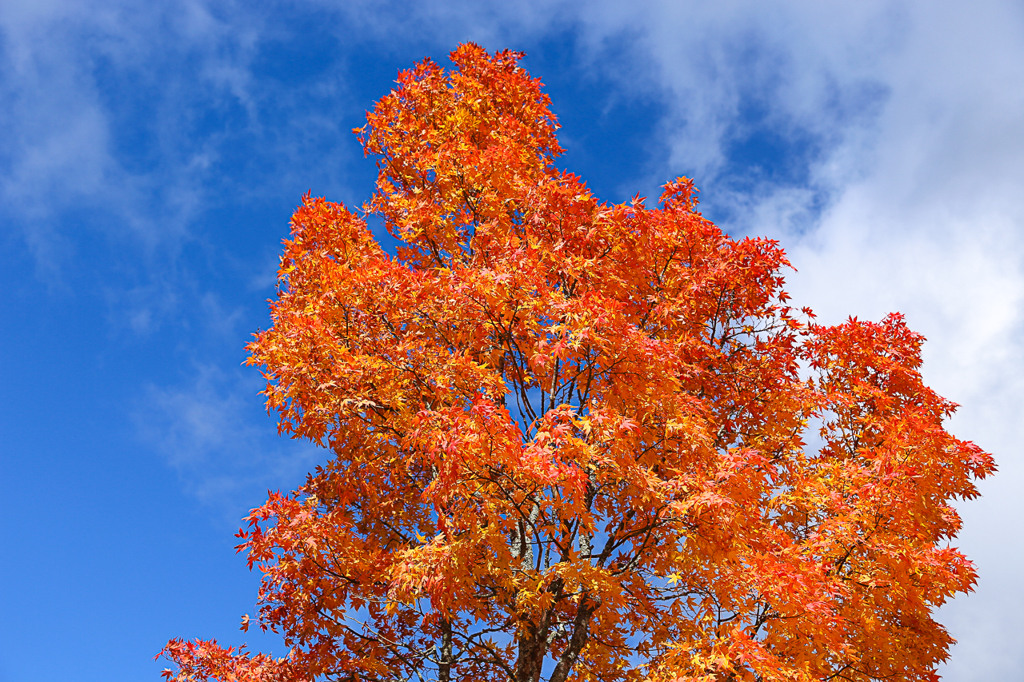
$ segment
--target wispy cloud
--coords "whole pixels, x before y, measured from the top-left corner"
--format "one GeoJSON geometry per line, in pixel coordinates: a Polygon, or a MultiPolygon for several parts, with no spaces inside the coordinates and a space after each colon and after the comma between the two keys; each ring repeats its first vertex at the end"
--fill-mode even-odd
{"type": "Polygon", "coordinates": [[[233,524],[252,507],[259,503],[268,489],[290,490],[302,484],[305,474],[324,458],[324,451],[307,443],[275,438],[272,420],[263,413],[257,394],[262,382],[251,372],[227,372],[212,366],[195,366],[194,376],[180,385],[163,387],[151,385],[147,388],[143,402],[132,416],[143,442],[164,455],[187,489],[229,524],[233,524]]]}
{"type": "Polygon", "coordinates": [[[0,143],[0,189],[6,228],[17,232],[31,251],[44,278],[54,279],[72,257],[83,230],[107,240],[126,266],[142,257],[143,271],[162,268],[155,279],[166,279],[183,244],[203,239],[206,227],[199,222],[206,211],[246,199],[257,200],[271,189],[293,185],[309,189],[311,165],[318,180],[329,178],[329,191],[343,189],[347,127],[325,113],[348,94],[338,77],[329,71],[308,84],[284,83],[257,77],[258,59],[264,46],[284,31],[268,15],[237,4],[191,0],[173,3],[86,2],[12,0],[0,8],[0,124],[6,132],[0,143]]]}

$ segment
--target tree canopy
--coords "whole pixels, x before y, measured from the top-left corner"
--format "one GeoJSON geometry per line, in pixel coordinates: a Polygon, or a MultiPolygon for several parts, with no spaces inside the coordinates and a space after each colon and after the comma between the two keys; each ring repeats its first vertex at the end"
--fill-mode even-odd
{"type": "Polygon", "coordinates": [[[250,344],[250,363],[264,368],[268,409],[278,414],[281,432],[328,448],[331,459],[292,494],[274,494],[250,515],[239,548],[263,574],[258,625],[281,633],[290,650],[282,659],[221,646],[213,641],[171,640],[172,680],[251,680],[708,681],[933,680],[953,641],[932,612],[977,579],[969,561],[949,543],[961,526],[952,502],[977,496],[975,481],[995,470],[990,456],[943,428],[955,406],[924,385],[920,373],[922,339],[895,313],[880,321],[819,325],[809,310],[791,307],[784,286],[787,256],[772,239],[733,239],[701,215],[690,179],[670,181],[654,209],[639,197],[618,206],[600,201],[577,176],[556,168],[558,124],[539,82],[521,69],[518,52],[489,53],[470,43],[453,51],[451,71],[427,59],[404,73],[356,133],[379,170],[375,193],[360,212],[307,195],[293,216],[270,327],[250,344]],[[366,217],[380,219],[399,245],[389,254],[374,237],[366,217]]]}

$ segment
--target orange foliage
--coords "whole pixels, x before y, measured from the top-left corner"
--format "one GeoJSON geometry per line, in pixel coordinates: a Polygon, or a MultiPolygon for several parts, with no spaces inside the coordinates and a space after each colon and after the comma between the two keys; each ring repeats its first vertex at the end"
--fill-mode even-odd
{"type": "Polygon", "coordinates": [[[363,217],[340,205],[307,196],[295,213],[280,269],[281,295],[272,305],[273,326],[250,344],[251,363],[266,368],[268,408],[280,415],[280,431],[328,447],[333,458],[292,495],[275,495],[250,515],[240,548],[263,573],[259,623],[282,634],[291,651],[281,660],[224,649],[213,642],[172,641],[164,651],[179,667],[164,674],[173,680],[659,680],[932,680],[952,640],[932,618],[934,609],[975,582],[972,566],[949,542],[961,525],[950,501],[977,496],[974,480],[993,471],[992,457],[943,430],[954,406],[923,385],[919,372],[921,339],[895,314],[878,323],[814,324],[810,311],[790,308],[782,286],[787,260],[775,241],[731,238],[699,214],[691,180],[669,182],[657,206],[602,204],[576,176],[555,169],[557,124],[539,82],[518,67],[519,54],[463,45],[451,55],[457,68],[447,72],[429,60],[404,73],[358,132],[367,154],[378,158],[378,187],[364,212],[380,217],[401,246],[391,256],[376,242],[363,217]]]}

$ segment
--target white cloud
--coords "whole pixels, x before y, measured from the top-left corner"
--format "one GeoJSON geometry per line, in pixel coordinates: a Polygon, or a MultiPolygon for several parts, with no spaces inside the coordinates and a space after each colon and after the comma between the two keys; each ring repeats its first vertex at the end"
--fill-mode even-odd
{"type": "Polygon", "coordinates": [[[329,115],[348,95],[341,76],[330,71],[308,84],[257,82],[253,67],[262,39],[295,37],[291,30],[248,5],[200,0],[142,4],[116,0],[11,0],[0,4],[0,143],[0,229],[9,231],[5,243],[27,247],[39,281],[70,296],[81,283],[107,298],[112,326],[146,336],[172,322],[178,325],[204,305],[203,265],[183,252],[201,250],[210,264],[233,259],[216,240],[222,226],[203,223],[210,210],[263,201],[271,193],[294,187],[294,203],[306,189],[337,194],[345,187],[346,152],[357,152],[348,132],[351,122],[329,115]]]}
{"type": "Polygon", "coordinates": [[[175,246],[186,236],[206,189],[211,163],[217,159],[219,138],[209,133],[190,139],[202,109],[239,105],[251,115],[253,107],[247,68],[252,56],[259,16],[244,12],[224,12],[229,21],[215,16],[204,1],[143,5],[118,0],[82,2],[13,0],[0,5],[0,98],[5,102],[0,118],[5,134],[0,144],[0,194],[9,217],[4,226],[22,231],[40,266],[52,274],[61,268],[60,253],[47,246],[55,234],[68,239],[70,217],[89,216],[108,238],[130,241],[144,253],[175,246]],[[124,138],[127,128],[145,135],[141,140],[124,138]],[[147,107],[140,117],[132,106],[147,107]]]}
{"type": "Polygon", "coordinates": [[[305,442],[276,438],[272,419],[263,414],[259,392],[262,383],[252,371],[224,372],[214,366],[195,366],[193,377],[181,385],[165,387],[149,386],[143,401],[132,416],[143,442],[164,455],[187,489],[229,524],[234,524],[264,497],[268,489],[288,491],[304,482],[304,475],[323,459],[325,452],[305,442]]]}

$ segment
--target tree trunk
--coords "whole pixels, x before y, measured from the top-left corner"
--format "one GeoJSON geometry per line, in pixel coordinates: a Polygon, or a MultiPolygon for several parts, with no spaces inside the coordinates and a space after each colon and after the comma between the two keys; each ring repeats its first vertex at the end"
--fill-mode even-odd
{"type": "Polygon", "coordinates": [[[442,637],[438,665],[438,682],[450,682],[451,678],[451,668],[453,660],[452,630],[450,621],[446,618],[442,618],[441,623],[441,633],[442,637]]]}
{"type": "Polygon", "coordinates": [[[576,662],[589,637],[589,624],[592,616],[601,603],[600,597],[595,595],[591,596],[588,592],[584,591],[580,598],[579,606],[573,622],[573,628],[568,645],[560,657],[550,678],[550,682],[564,682],[567,678],[576,662]]]}

